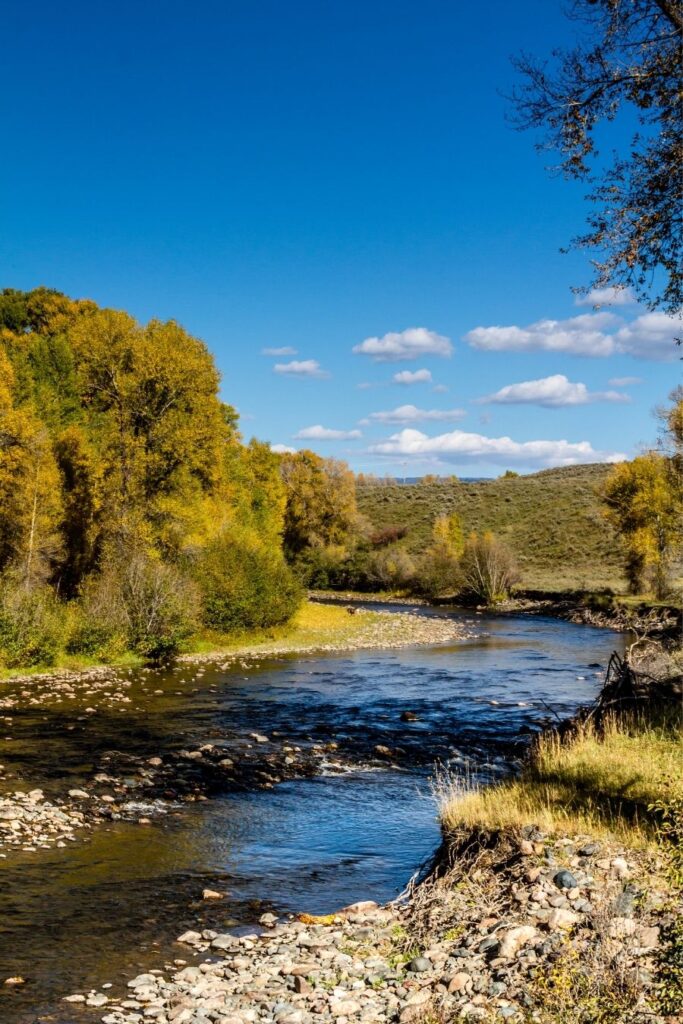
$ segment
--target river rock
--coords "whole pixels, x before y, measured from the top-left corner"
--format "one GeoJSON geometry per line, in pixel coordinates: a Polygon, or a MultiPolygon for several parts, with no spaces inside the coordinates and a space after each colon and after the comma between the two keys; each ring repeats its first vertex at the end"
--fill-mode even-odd
{"type": "Polygon", "coordinates": [[[570,890],[578,887],[579,884],[577,880],[571,872],[567,870],[561,870],[555,874],[553,881],[558,888],[570,890]]]}
{"type": "Polygon", "coordinates": [[[422,973],[430,970],[432,966],[431,962],[425,956],[420,956],[411,960],[406,966],[406,970],[415,973],[422,973]]]}
{"type": "Polygon", "coordinates": [[[447,989],[450,994],[457,993],[465,990],[472,980],[470,974],[463,972],[458,972],[447,981],[447,989]]]}
{"type": "Polygon", "coordinates": [[[209,889],[208,888],[203,890],[202,895],[202,899],[206,901],[218,900],[222,900],[224,898],[224,894],[215,890],[209,889]]]}
{"type": "Polygon", "coordinates": [[[536,928],[529,925],[514,928],[504,934],[500,942],[498,952],[498,956],[508,959],[515,957],[521,948],[535,938],[537,934],[536,928]]]}

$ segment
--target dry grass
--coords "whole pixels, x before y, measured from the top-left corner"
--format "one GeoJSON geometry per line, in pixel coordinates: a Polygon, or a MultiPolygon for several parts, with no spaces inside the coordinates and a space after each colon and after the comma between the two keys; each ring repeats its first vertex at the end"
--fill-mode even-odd
{"type": "Polygon", "coordinates": [[[442,823],[447,836],[474,829],[499,830],[535,824],[545,831],[599,835],[610,834],[620,839],[647,843],[653,835],[653,821],[647,807],[659,800],[683,799],[683,738],[680,714],[654,724],[635,719],[625,723],[607,722],[601,736],[588,724],[570,740],[561,741],[555,736],[540,740],[536,757],[518,779],[486,787],[473,785],[467,778],[452,776],[439,780],[438,793],[442,823]]]}
{"type": "Polygon", "coordinates": [[[232,634],[206,634],[200,639],[196,639],[189,647],[189,652],[228,651],[277,642],[286,643],[288,649],[304,649],[332,644],[339,646],[347,641],[351,641],[370,626],[383,618],[376,613],[363,611],[353,616],[349,615],[345,607],[341,605],[328,605],[305,601],[290,621],[284,625],[265,629],[236,632],[232,634]]]}

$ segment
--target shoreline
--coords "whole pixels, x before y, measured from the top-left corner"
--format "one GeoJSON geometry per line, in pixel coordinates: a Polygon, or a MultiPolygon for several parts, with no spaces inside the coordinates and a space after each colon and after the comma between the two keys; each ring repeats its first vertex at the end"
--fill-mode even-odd
{"type": "MultiPolygon", "coordinates": [[[[617,834],[613,822],[566,820],[531,825],[532,808],[525,808],[523,821],[504,826],[459,822],[457,807],[452,822],[443,799],[439,804],[443,839],[425,873],[412,878],[403,894],[383,907],[365,900],[325,916],[265,913],[248,934],[190,929],[175,939],[181,955],[126,982],[126,986],[65,995],[65,1002],[105,1010],[101,1024],[138,1024],[150,1016],[159,1024],[193,1024],[207,1019],[225,1024],[429,1024],[448,1021],[524,1024],[583,1024],[590,1019],[637,1024],[672,1024],[682,989],[676,966],[681,947],[680,862],[655,834],[617,834]]],[[[618,731],[610,737],[618,745],[618,731]]]]}
{"type": "Polygon", "coordinates": [[[667,635],[680,635],[683,627],[683,609],[673,604],[631,601],[622,597],[580,591],[552,592],[530,590],[523,591],[493,607],[459,605],[450,599],[426,599],[409,595],[403,596],[387,593],[367,593],[352,591],[312,591],[312,600],[334,605],[338,604],[359,603],[435,608],[456,608],[466,613],[475,614],[483,612],[496,615],[543,615],[578,624],[614,630],[618,632],[646,631],[667,635]]]}
{"type": "MultiPolygon", "coordinates": [[[[273,656],[326,654],[376,649],[400,649],[407,646],[454,642],[471,638],[474,634],[452,619],[427,618],[407,612],[353,609],[353,614],[339,618],[345,609],[334,607],[337,619],[334,624],[300,628],[295,619],[290,631],[274,637],[257,633],[255,639],[236,640],[210,649],[181,652],[168,664],[200,664],[219,662],[227,665],[242,660],[256,661],[273,656]]],[[[0,677],[0,694],[4,685],[36,682],[92,680],[107,678],[115,674],[147,668],[149,663],[130,657],[121,662],[92,664],[81,667],[60,666],[21,670],[0,677]]],[[[327,603],[317,600],[317,595],[304,606],[304,612],[316,607],[325,608],[327,603]]],[[[399,600],[390,603],[409,606],[411,602],[399,600]]],[[[4,706],[0,696],[0,709],[4,706]]],[[[340,601],[333,604],[349,603],[340,601]]]]}
{"type": "Polygon", "coordinates": [[[670,1018],[652,1011],[653,982],[666,930],[675,919],[654,855],[607,840],[596,842],[586,835],[547,835],[530,825],[515,835],[500,835],[488,849],[480,846],[437,877],[433,875],[411,890],[405,901],[380,905],[364,900],[326,916],[265,913],[248,933],[188,930],[176,938],[177,956],[114,987],[64,994],[66,1004],[99,1009],[101,1024],[136,1024],[151,1017],[159,1024],[191,1024],[208,1019],[225,1024],[377,1024],[382,1021],[414,1024],[448,1020],[529,1022],[529,1011],[555,1008],[559,1017],[542,1017],[543,1021],[567,1020],[559,1014],[567,998],[589,1001],[595,997],[614,1000],[614,1010],[634,1013],[608,1019],[663,1024],[670,1018]],[[583,975],[581,957],[596,956],[602,973],[595,978],[583,975]]]}

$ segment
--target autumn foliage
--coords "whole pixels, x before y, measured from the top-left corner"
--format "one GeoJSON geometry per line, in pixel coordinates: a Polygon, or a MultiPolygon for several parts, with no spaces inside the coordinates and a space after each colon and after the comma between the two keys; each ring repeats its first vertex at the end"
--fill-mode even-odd
{"type": "Polygon", "coordinates": [[[237,430],[235,411],[219,399],[219,374],[205,345],[174,321],[140,324],[130,315],[43,289],[26,293],[6,289],[0,295],[0,666],[51,662],[62,649],[102,657],[131,648],[150,658],[172,654],[192,633],[208,624],[218,631],[284,621],[292,614],[301,596],[281,553],[286,499],[279,457],[257,441],[245,446],[237,430]]]}

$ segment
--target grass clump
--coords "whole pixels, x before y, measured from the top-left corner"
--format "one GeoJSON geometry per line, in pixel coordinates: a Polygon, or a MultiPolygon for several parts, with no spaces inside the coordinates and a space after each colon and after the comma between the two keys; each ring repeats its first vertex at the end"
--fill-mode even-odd
{"type": "Polygon", "coordinates": [[[595,943],[590,950],[590,962],[566,939],[555,960],[546,969],[537,972],[528,985],[528,992],[535,1009],[525,1019],[536,1024],[619,1024],[624,1021],[638,998],[638,989],[635,972],[617,957],[611,956],[603,943],[595,943]]]}
{"type": "Polygon", "coordinates": [[[532,823],[547,831],[587,834],[611,834],[647,843],[653,839],[661,816],[655,806],[667,806],[683,798],[683,738],[680,712],[674,711],[655,720],[635,716],[624,719],[608,718],[599,731],[588,721],[566,740],[554,734],[540,737],[533,756],[519,778],[488,786],[473,786],[468,779],[453,777],[441,779],[438,786],[442,825],[447,836],[473,829],[492,830],[517,829],[532,823]]]}

